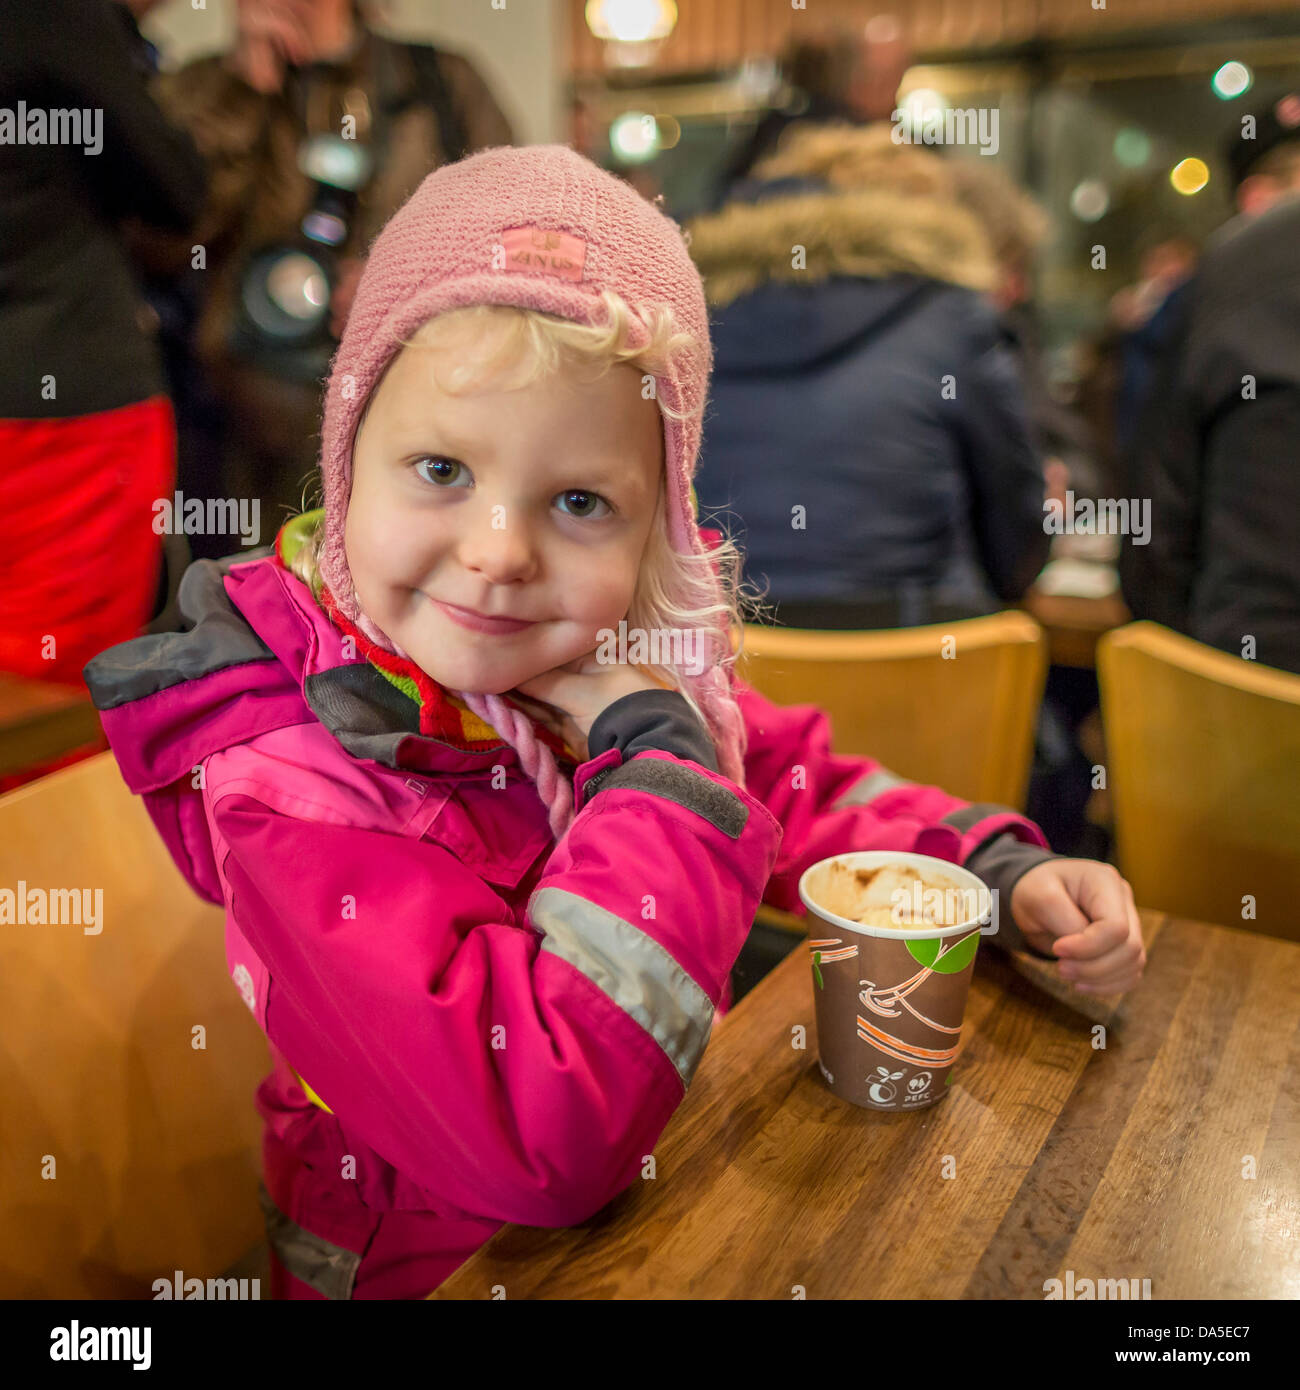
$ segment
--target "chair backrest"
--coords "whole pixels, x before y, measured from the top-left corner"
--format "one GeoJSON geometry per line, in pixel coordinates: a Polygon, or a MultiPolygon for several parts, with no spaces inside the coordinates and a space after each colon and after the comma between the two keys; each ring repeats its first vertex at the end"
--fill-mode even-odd
{"type": "Polygon", "coordinates": [[[1144,620],[1108,633],[1098,645],[1098,669],[1119,863],[1142,906],[1293,940],[1300,936],[1300,676],[1244,661],[1144,620]]]}
{"type": "Polygon", "coordinates": [[[108,752],[0,797],[0,896],[0,960],[0,1298],[151,1298],[155,1278],[218,1276],[260,1240],[263,1231],[257,1199],[260,1128],[253,1091],[270,1066],[265,1039],[229,979],[224,952],[223,910],[196,897],[174,866],[142,803],[130,794],[108,752]]]}
{"type": "Polygon", "coordinates": [[[1046,675],[1046,642],[1040,626],[1024,612],[1011,611],[924,627],[857,632],[816,631],[747,625],[739,668],[741,676],[778,705],[815,704],[830,714],[834,751],[871,756],[897,774],[917,782],[936,785],[967,800],[1023,807],[1032,757],[1037,716],[1046,675]]]}

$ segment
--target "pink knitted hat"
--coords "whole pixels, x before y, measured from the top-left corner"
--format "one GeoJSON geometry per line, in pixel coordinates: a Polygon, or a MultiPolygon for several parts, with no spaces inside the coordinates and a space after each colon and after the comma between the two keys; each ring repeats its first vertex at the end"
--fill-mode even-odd
{"type": "MultiPolygon", "coordinates": [[[[666,515],[670,545],[680,553],[707,554],[690,496],[712,359],[703,286],[677,224],[625,183],[566,146],[494,147],[430,173],[372,244],[332,369],[325,405],[321,462],[324,483],[325,529],[318,569],[344,614],[384,649],[403,654],[359,609],[346,559],[344,540],[355,432],[367,400],[405,340],[438,313],[482,303],[526,307],[586,324],[603,322],[602,289],[614,290],[634,309],[653,303],[671,306],[679,327],[693,335],[700,350],[677,359],[655,385],[659,399],[686,419],[663,417],[666,470],[666,515]]],[[[551,823],[558,836],[572,817],[572,789],[524,715],[499,697],[453,691],[512,745],[551,812],[551,823]]],[[[714,665],[698,676],[683,676],[710,726],[723,774],[742,783],[743,725],[724,671],[714,665]]],[[[719,632],[715,650],[730,651],[729,633],[719,632]]]]}

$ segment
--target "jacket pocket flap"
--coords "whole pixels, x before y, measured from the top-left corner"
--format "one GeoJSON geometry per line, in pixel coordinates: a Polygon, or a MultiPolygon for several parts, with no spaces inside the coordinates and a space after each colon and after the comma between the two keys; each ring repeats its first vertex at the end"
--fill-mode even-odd
{"type": "Polygon", "coordinates": [[[514,889],[542,852],[553,844],[546,807],[535,797],[524,797],[516,784],[495,788],[487,780],[459,783],[424,831],[423,838],[437,841],[479,877],[496,886],[514,889]]]}

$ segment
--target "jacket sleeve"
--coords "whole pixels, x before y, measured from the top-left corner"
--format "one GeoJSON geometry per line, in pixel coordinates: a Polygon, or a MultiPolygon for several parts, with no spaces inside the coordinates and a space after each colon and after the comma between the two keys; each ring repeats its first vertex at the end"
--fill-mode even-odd
{"type": "Polygon", "coordinates": [[[802,872],[822,859],[850,851],[895,850],[931,855],[967,867],[997,892],[998,926],[989,939],[1005,949],[1016,949],[1054,960],[1031,948],[1009,913],[1011,891],[1022,874],[1053,857],[1040,828],[1014,810],[991,804],[968,803],[936,787],[913,784],[869,758],[831,753],[831,725],[825,713],[811,705],[778,707],[737,678],[735,688],[750,738],[745,761],[747,789],[770,809],[783,828],[781,851],[764,900],[773,906],[804,916],[806,910],[797,891],[802,872]]]}
{"type": "Polygon", "coordinates": [[[614,745],[578,769],[578,813],[518,917],[492,888],[438,843],[283,814],[241,789],[216,799],[211,812],[224,844],[232,914],[270,974],[265,1027],[270,1040],[324,1099],[344,1127],[418,1185],[468,1214],[530,1225],[563,1226],[586,1220],[633,1181],[686,1089],[707,1042],[714,1008],[742,945],[776,854],[780,830],[762,804],[717,774],[662,748],[645,748],[626,760],[614,745]]]}
{"type": "Polygon", "coordinates": [[[117,216],[134,215],[155,226],[182,232],[194,224],[202,206],[208,176],[202,159],[189,135],[171,125],[150,97],[145,81],[135,70],[125,31],[113,4],[49,0],[38,13],[46,78],[59,104],[65,101],[102,112],[103,151],[85,161],[87,176],[92,177],[107,209],[117,216]]]}
{"type": "Polygon", "coordinates": [[[1029,413],[1016,359],[1010,348],[998,338],[994,322],[980,322],[976,336],[974,359],[956,385],[962,448],[972,495],[972,518],[979,558],[997,596],[1004,601],[1018,600],[1038,576],[1049,554],[1050,537],[1045,528],[1043,505],[1045,489],[1042,460],[1030,434],[1029,413]]]}

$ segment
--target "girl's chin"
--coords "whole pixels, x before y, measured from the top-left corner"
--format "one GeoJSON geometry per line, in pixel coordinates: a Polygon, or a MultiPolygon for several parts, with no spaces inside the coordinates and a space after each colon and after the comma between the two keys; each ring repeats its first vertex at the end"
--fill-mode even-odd
{"type": "Polygon", "coordinates": [[[504,694],[514,689],[517,684],[530,678],[527,674],[513,672],[502,674],[475,671],[439,670],[436,663],[427,666],[422,664],[422,669],[442,688],[463,694],[494,695],[504,694]]]}

